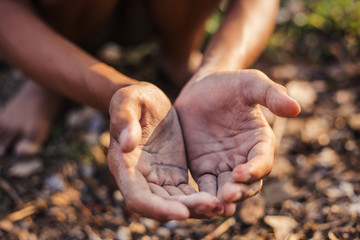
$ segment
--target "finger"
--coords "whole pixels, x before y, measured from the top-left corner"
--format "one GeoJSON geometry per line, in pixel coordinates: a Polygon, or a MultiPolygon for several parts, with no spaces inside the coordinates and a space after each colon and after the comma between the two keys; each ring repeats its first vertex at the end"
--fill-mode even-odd
{"type": "Polygon", "coordinates": [[[270,109],[270,111],[277,115],[281,117],[294,117],[300,113],[300,107],[296,100],[290,97],[287,93],[286,88],[274,82],[268,78],[265,74],[260,71],[254,70],[248,70],[248,76],[244,82],[248,86],[250,86],[251,90],[246,92],[248,100],[253,103],[258,103],[270,109]]]}
{"type": "Polygon", "coordinates": [[[149,186],[152,193],[161,197],[165,199],[169,199],[170,195],[169,194],[165,189],[158,185],[153,183],[148,183],[149,186]]]}
{"type": "MultiPolygon", "coordinates": [[[[216,216],[219,216],[223,214],[224,207],[222,203],[219,199],[214,196],[204,192],[198,193],[197,192],[186,195],[179,189],[175,190],[176,186],[166,186],[162,187],[156,184],[150,183],[149,185],[153,193],[164,198],[168,200],[174,200],[178,201],[182,203],[189,209],[190,213],[190,217],[197,218],[212,218],[216,216]]],[[[181,185],[187,185],[186,183],[181,185]]]]}
{"type": "Polygon", "coordinates": [[[126,170],[124,170],[119,173],[120,177],[118,183],[120,189],[124,197],[125,201],[129,208],[138,213],[146,217],[153,218],[160,221],[179,220],[183,220],[189,217],[189,211],[186,206],[182,203],[178,201],[174,200],[167,200],[160,196],[153,194],[150,189],[148,184],[142,175],[138,172],[130,173],[126,170]]]}
{"type": "Polygon", "coordinates": [[[255,196],[261,189],[262,187],[262,180],[251,184],[244,184],[240,183],[228,182],[219,190],[219,196],[218,194],[219,199],[227,203],[235,202],[239,202],[251,197],[255,196]]]}
{"type": "MultiPolygon", "coordinates": [[[[161,192],[155,192],[160,195],[154,194],[148,183],[142,174],[135,169],[136,164],[126,164],[122,158],[127,157],[134,154],[134,150],[132,153],[123,153],[115,140],[111,138],[110,146],[108,154],[108,162],[109,168],[113,175],[124,197],[126,204],[134,211],[144,216],[156,219],[160,221],[179,220],[183,220],[187,218],[190,213],[186,206],[178,201],[170,200],[165,200],[162,196],[169,197],[168,193],[164,190],[161,192]]],[[[130,162],[136,162],[135,160],[130,162]]]]}
{"type": "Polygon", "coordinates": [[[202,191],[206,192],[212,195],[216,195],[217,193],[217,178],[215,175],[211,174],[206,174],[201,176],[197,179],[197,183],[199,187],[199,190],[202,191]]]}
{"type": "Polygon", "coordinates": [[[218,175],[217,180],[218,191],[217,194],[218,194],[220,189],[228,182],[232,182],[234,181],[232,177],[232,172],[230,171],[225,171],[227,172],[223,172],[218,175]]]}
{"type": "Polygon", "coordinates": [[[250,151],[248,155],[248,159],[249,159],[246,163],[235,166],[232,172],[232,177],[235,182],[251,183],[260,180],[269,175],[271,171],[273,166],[274,156],[274,138],[273,134],[267,138],[268,140],[259,143],[253,147],[250,151]]]}
{"type": "Polygon", "coordinates": [[[141,106],[139,102],[136,98],[132,97],[126,90],[120,89],[113,97],[111,101],[109,110],[110,116],[110,132],[113,138],[118,141],[123,152],[130,152],[137,146],[141,139],[141,127],[139,121],[141,114],[141,106]]]}
{"type": "MultiPolygon", "coordinates": [[[[225,202],[220,194],[221,190],[227,182],[228,183],[233,183],[232,174],[230,171],[220,173],[217,179],[218,181],[218,198],[223,202],[224,208],[223,216],[230,216],[234,214],[236,210],[236,204],[231,201],[227,202],[225,202]]],[[[225,190],[226,192],[226,189],[225,190]]],[[[235,190],[236,192],[236,189],[235,190]]]]}
{"type": "Polygon", "coordinates": [[[227,217],[231,216],[235,214],[237,204],[235,203],[224,203],[224,207],[225,205],[224,209],[223,216],[227,217]]]}
{"type": "Polygon", "coordinates": [[[224,207],[222,202],[215,196],[205,192],[198,192],[200,193],[189,194],[191,195],[171,196],[170,199],[172,199],[177,200],[184,204],[190,211],[190,216],[196,218],[211,218],[222,215],[224,211],[224,207]]]}
{"type": "Polygon", "coordinates": [[[235,167],[232,173],[232,177],[234,181],[239,182],[246,183],[250,183],[261,180],[262,179],[269,175],[272,169],[273,163],[273,158],[269,158],[264,156],[258,156],[246,163],[235,167]]]}
{"type": "Polygon", "coordinates": [[[181,184],[177,187],[180,188],[182,190],[185,195],[189,195],[197,192],[193,187],[188,184],[181,184]]]}
{"type": "Polygon", "coordinates": [[[139,144],[141,137],[141,127],[138,121],[137,121],[133,119],[134,121],[128,124],[127,128],[126,128],[122,130],[118,139],[121,148],[123,152],[130,152],[139,144]]]}
{"type": "Polygon", "coordinates": [[[184,195],[184,192],[180,189],[178,187],[167,185],[163,186],[163,188],[168,192],[170,196],[175,196],[184,195]]]}

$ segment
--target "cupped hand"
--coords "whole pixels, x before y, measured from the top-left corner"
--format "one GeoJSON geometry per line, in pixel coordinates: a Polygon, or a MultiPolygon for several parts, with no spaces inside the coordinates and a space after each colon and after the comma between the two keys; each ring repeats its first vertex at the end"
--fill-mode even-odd
{"type": "Polygon", "coordinates": [[[226,203],[225,215],[232,215],[235,210],[235,202],[243,200],[254,195],[260,190],[263,178],[269,174],[272,168],[274,155],[274,134],[264,117],[258,103],[268,108],[275,114],[282,117],[294,117],[300,112],[300,108],[296,101],[289,97],[284,87],[273,82],[262,72],[255,70],[242,70],[240,71],[208,74],[202,77],[194,77],[181,92],[174,105],[178,113],[183,131],[188,158],[190,171],[198,184],[200,191],[204,191],[217,196],[226,203]]]}
{"type": "Polygon", "coordinates": [[[224,209],[220,201],[217,197],[205,192],[197,193],[188,183],[188,168],[185,153],[182,133],[176,112],[163,92],[153,85],[145,82],[140,83],[122,88],[116,92],[112,98],[109,111],[110,115],[110,123],[111,141],[108,154],[109,167],[116,180],[119,187],[129,208],[142,215],[162,221],[173,220],[181,220],[189,217],[210,218],[222,214],[224,209]]]}

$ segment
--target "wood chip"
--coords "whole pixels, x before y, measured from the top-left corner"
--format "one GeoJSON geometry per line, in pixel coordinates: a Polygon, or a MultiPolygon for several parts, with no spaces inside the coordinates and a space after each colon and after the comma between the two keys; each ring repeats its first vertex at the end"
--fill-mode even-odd
{"type": "Polygon", "coordinates": [[[359,131],[360,129],[360,113],[355,113],[357,114],[353,114],[348,117],[348,123],[353,130],[359,131]]]}
{"type": "Polygon", "coordinates": [[[131,240],[133,239],[131,233],[130,229],[129,228],[124,226],[120,226],[117,231],[116,234],[117,239],[126,240],[131,240]]]}
{"type": "Polygon", "coordinates": [[[89,240],[101,240],[102,238],[88,225],[87,224],[84,228],[85,231],[87,235],[89,240]]]}
{"type": "Polygon", "coordinates": [[[329,231],[328,234],[329,239],[332,240],[339,240],[332,231],[329,231]]]}
{"type": "Polygon", "coordinates": [[[322,166],[323,167],[332,167],[336,165],[339,162],[340,158],[338,154],[332,149],[328,147],[324,148],[323,149],[318,155],[317,155],[315,159],[318,165],[322,166]]]}
{"type": "Polygon", "coordinates": [[[235,225],[236,221],[234,217],[230,217],[215,229],[215,230],[204,237],[203,240],[209,240],[214,239],[219,237],[228,230],[231,226],[235,225]]]}
{"type": "Polygon", "coordinates": [[[272,227],[274,230],[276,240],[286,240],[293,232],[293,231],[298,225],[297,221],[290,217],[284,216],[266,216],[264,219],[265,223],[272,227]]]}
{"type": "Polygon", "coordinates": [[[260,219],[263,218],[265,211],[265,201],[262,196],[259,194],[254,197],[249,199],[248,199],[242,203],[241,208],[239,212],[239,216],[243,222],[250,225],[254,225],[259,222],[260,219]]]}
{"type": "Polygon", "coordinates": [[[4,219],[0,221],[0,229],[6,231],[6,232],[10,232],[14,227],[13,222],[8,219],[4,219]]]}
{"type": "Polygon", "coordinates": [[[97,164],[101,165],[102,164],[106,164],[106,161],[107,159],[105,154],[101,147],[100,147],[97,145],[91,147],[91,152],[93,155],[97,164]]]}
{"type": "Polygon", "coordinates": [[[40,198],[40,199],[26,203],[23,208],[17,211],[11,213],[6,216],[5,219],[7,219],[11,221],[11,222],[15,222],[20,220],[33,214],[37,212],[41,209],[46,208],[47,206],[46,200],[40,198]]]}
{"type": "Polygon", "coordinates": [[[110,135],[109,131],[106,131],[100,135],[99,140],[100,143],[103,147],[108,148],[110,144],[110,135]]]}
{"type": "Polygon", "coordinates": [[[75,201],[80,199],[80,192],[77,190],[73,188],[69,187],[63,192],[59,192],[54,194],[51,198],[51,202],[53,205],[60,206],[65,206],[69,205],[75,201]]]}
{"type": "Polygon", "coordinates": [[[147,232],[145,231],[147,231],[145,226],[143,224],[136,222],[131,222],[131,224],[129,226],[130,231],[133,233],[143,234],[147,232]]]}
{"type": "Polygon", "coordinates": [[[31,233],[26,229],[24,229],[20,230],[17,234],[17,236],[19,240],[37,240],[37,238],[35,234],[31,233]]]}

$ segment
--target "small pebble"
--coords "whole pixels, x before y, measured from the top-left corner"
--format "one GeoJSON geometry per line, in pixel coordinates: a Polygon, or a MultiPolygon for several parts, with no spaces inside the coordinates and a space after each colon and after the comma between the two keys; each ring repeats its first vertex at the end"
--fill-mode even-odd
{"type": "Polygon", "coordinates": [[[26,160],[15,163],[8,171],[8,175],[11,177],[27,178],[28,177],[36,173],[38,173],[42,171],[44,166],[42,160],[41,160],[37,158],[30,160],[26,160]]]}
{"type": "Polygon", "coordinates": [[[116,234],[116,239],[121,240],[131,240],[133,239],[131,233],[130,229],[129,228],[124,226],[120,226],[117,231],[116,234]]]}
{"type": "Polygon", "coordinates": [[[169,229],[165,227],[158,227],[156,231],[157,235],[164,239],[170,239],[171,233],[169,229]]]}
{"type": "Polygon", "coordinates": [[[60,174],[54,174],[45,178],[45,185],[51,189],[51,190],[56,191],[63,191],[65,187],[65,184],[63,176],[60,174]]]}
{"type": "Polygon", "coordinates": [[[170,221],[164,224],[164,225],[167,229],[172,230],[176,229],[179,225],[179,221],[173,220],[171,221],[170,221]]]}
{"type": "Polygon", "coordinates": [[[145,225],[147,229],[152,230],[156,228],[159,224],[159,222],[155,220],[148,218],[143,217],[143,218],[140,219],[140,222],[145,225]]]}
{"type": "Polygon", "coordinates": [[[143,234],[147,232],[145,231],[147,231],[145,226],[143,224],[136,222],[131,222],[131,224],[129,226],[130,231],[134,233],[143,234]]]}

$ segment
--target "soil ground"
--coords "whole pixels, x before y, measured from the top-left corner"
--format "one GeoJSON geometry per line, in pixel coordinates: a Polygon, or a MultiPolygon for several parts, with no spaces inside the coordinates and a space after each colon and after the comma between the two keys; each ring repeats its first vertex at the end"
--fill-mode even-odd
{"type": "MultiPolygon", "coordinates": [[[[122,195],[116,187],[106,166],[106,154],[108,142],[107,116],[87,107],[73,105],[54,126],[46,146],[40,155],[24,158],[15,157],[10,154],[0,159],[0,239],[154,239],[317,239],[360,239],[360,166],[359,162],[360,126],[360,61],[350,60],[319,64],[294,57],[285,63],[277,61],[265,54],[256,64],[256,68],[261,69],[275,81],[287,86],[290,94],[300,102],[303,111],[298,117],[291,119],[278,118],[266,113],[276,135],[277,145],[274,169],[271,175],[265,179],[263,190],[255,197],[240,204],[234,216],[227,218],[218,218],[211,220],[199,220],[193,219],[163,223],[142,217],[132,212],[125,206],[122,195]]],[[[135,77],[144,80],[158,78],[145,45],[132,51],[122,53],[122,60],[116,64],[118,69],[127,71],[135,77]],[[140,74],[133,69],[141,69],[140,74]]],[[[15,70],[3,65],[0,72],[1,105],[16,91],[23,81],[23,76],[15,70]]],[[[103,57],[110,61],[114,60],[112,53],[118,50],[112,46],[103,57]]]]}

